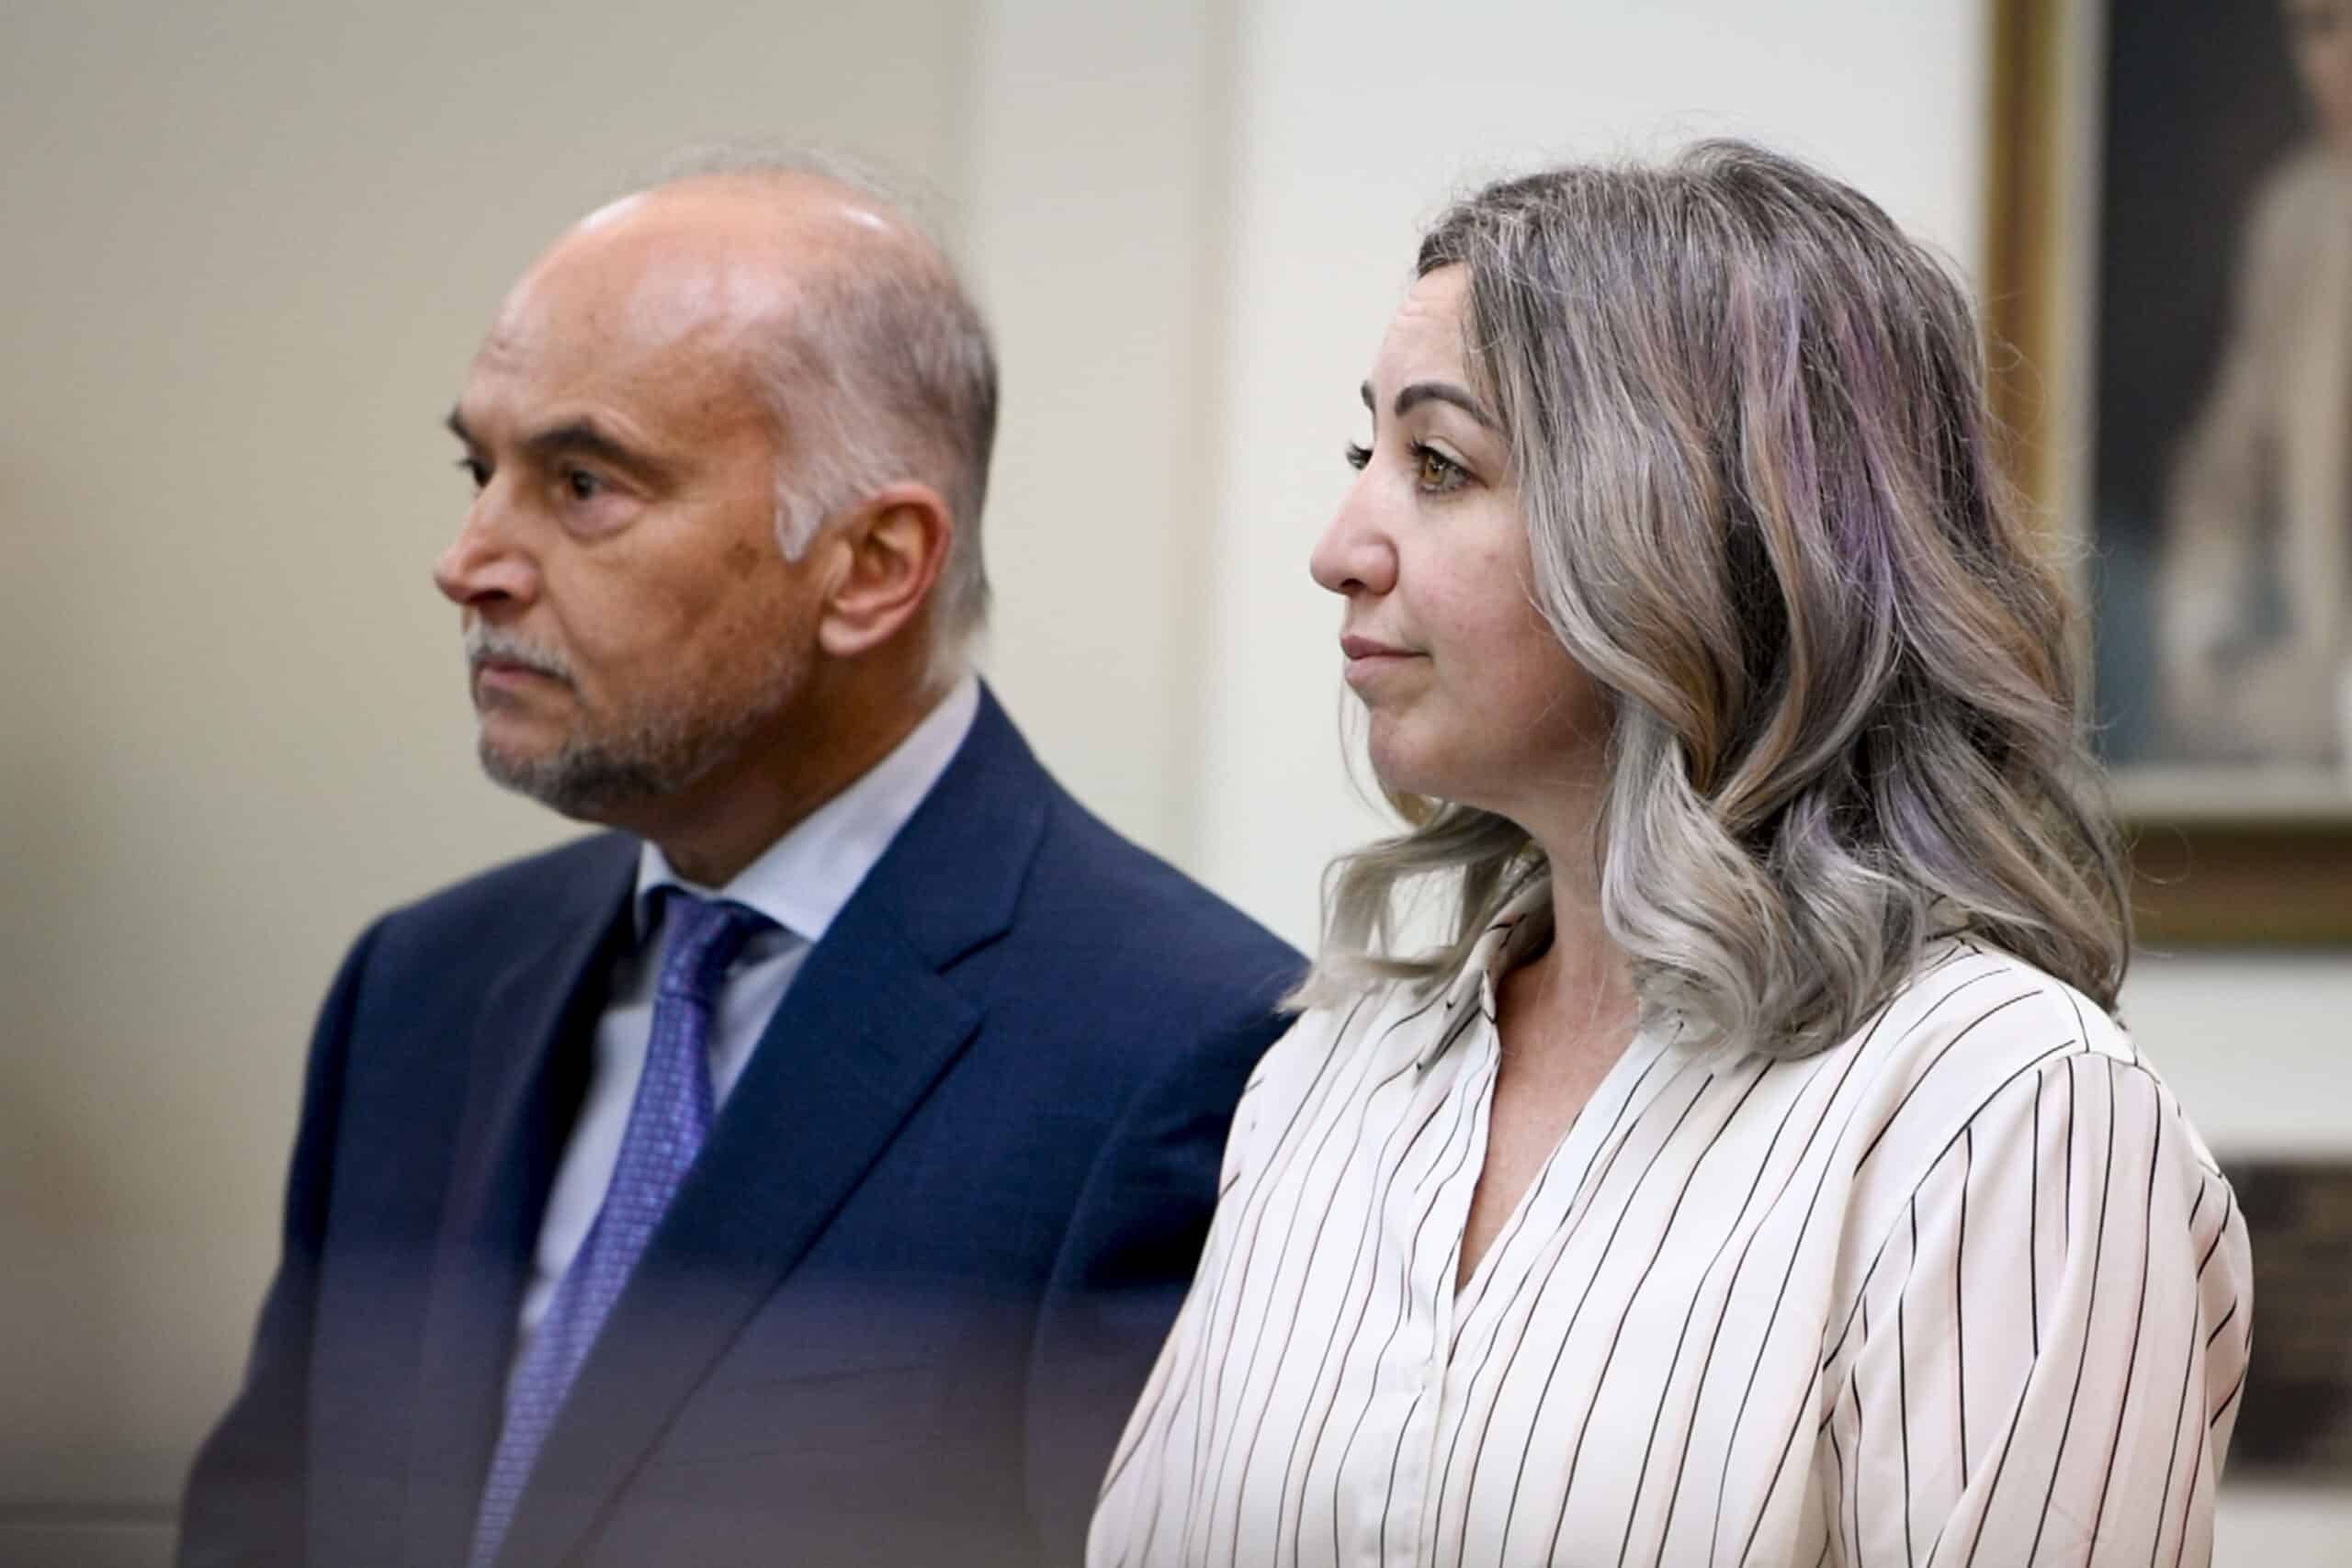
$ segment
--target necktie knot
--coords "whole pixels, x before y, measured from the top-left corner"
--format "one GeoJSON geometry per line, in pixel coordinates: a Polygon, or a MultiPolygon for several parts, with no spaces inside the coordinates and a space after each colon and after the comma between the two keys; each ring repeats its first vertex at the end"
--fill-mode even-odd
{"type": "Polygon", "coordinates": [[[726,975],[748,942],[761,931],[774,929],[774,922],[756,911],[733,901],[705,899],[673,887],[664,889],[668,932],[658,986],[660,995],[685,1000],[707,1010],[711,1007],[726,975]]]}

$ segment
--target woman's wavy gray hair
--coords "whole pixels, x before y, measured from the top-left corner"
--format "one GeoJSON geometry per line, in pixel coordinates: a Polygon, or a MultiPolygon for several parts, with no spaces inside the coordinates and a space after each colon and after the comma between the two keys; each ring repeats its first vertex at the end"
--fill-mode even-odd
{"type": "MultiPolygon", "coordinates": [[[[1843,1039],[1889,998],[1933,936],[1967,931],[2030,961],[2112,1010],[2131,947],[2121,852],[2077,710],[2075,622],[2063,571],[2000,472],[1973,313],[1962,287],[1871,200],[1795,162],[1744,143],[1711,141],[1659,166],[1570,166],[1492,184],[1446,210],[1420,244],[1418,274],[1460,265],[1466,275],[1465,359],[1504,423],[1531,544],[1533,600],[1569,652],[1608,692],[1612,712],[1609,783],[1595,846],[1606,925],[1631,957],[1646,1020],[1678,1021],[1692,1042],[1793,1057],[1843,1039]]],[[[1327,879],[1325,947],[1296,1000],[1328,1002],[1384,979],[1431,985],[1456,971],[1502,904],[1549,875],[1541,850],[1511,821],[1460,804],[1398,799],[1411,829],[1336,861],[1327,879]],[[1406,895],[1434,885],[1455,905],[1451,941],[1431,952],[1395,953],[1406,895]]]]}

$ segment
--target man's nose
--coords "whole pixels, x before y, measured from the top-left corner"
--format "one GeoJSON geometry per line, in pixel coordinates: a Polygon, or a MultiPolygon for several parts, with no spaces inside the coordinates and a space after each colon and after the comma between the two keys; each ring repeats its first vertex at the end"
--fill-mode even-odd
{"type": "Polygon", "coordinates": [[[516,538],[513,522],[493,503],[492,491],[486,489],[476,500],[462,528],[434,566],[434,581],[442,594],[461,608],[486,610],[508,604],[528,604],[537,594],[539,581],[536,564],[516,538]]]}

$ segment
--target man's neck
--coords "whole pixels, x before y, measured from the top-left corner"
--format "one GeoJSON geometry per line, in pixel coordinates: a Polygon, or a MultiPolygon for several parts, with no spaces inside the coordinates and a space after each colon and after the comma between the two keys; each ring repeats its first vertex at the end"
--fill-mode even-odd
{"type": "Polygon", "coordinates": [[[925,686],[889,694],[830,693],[806,705],[688,789],[614,823],[654,842],[679,875],[701,887],[722,887],[779,840],[891,754],[937,705],[944,691],[925,686]]]}

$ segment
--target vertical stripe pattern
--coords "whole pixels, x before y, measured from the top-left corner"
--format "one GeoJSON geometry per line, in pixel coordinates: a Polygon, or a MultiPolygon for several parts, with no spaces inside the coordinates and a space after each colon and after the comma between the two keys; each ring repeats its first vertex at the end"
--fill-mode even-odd
{"type": "Polygon", "coordinates": [[[1853,1040],[1798,1063],[1704,1055],[1638,1036],[1578,1115],[1471,1277],[1454,1289],[1461,1237],[1482,1163],[1498,1057],[1494,984],[1513,960],[1514,914],[1492,930],[1462,976],[1436,996],[1385,992],[1303,1020],[1259,1066],[1235,1120],[1217,1214],[1196,1282],[1115,1454],[1089,1543],[1091,1568],[1461,1568],[1487,1564],[1899,1564],[1903,1566],[2209,1563],[2214,1488],[2234,1420],[2251,1319],[2246,1233],[2228,1187],[2163,1082],[2103,1012],[2012,956],[1958,940],[1933,947],[1906,989],[1853,1040]]]}

